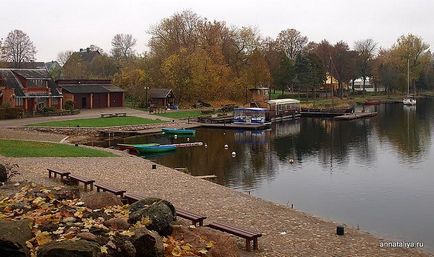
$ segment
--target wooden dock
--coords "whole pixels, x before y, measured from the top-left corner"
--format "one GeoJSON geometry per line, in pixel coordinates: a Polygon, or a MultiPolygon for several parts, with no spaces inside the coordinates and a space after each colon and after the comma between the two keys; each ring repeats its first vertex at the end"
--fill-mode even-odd
{"type": "Polygon", "coordinates": [[[227,123],[222,123],[224,124],[218,123],[217,124],[211,123],[204,123],[203,122],[202,127],[209,128],[213,128],[232,129],[236,129],[255,130],[261,130],[266,129],[270,127],[271,123],[257,124],[247,124],[227,123]]]}
{"type": "Polygon", "coordinates": [[[311,112],[301,112],[302,117],[317,117],[330,118],[338,116],[342,116],[347,114],[349,113],[339,112],[323,112],[319,111],[313,112],[313,111],[311,112]]]}
{"type": "Polygon", "coordinates": [[[377,115],[377,112],[359,112],[355,113],[352,113],[339,116],[334,117],[335,120],[351,120],[365,118],[373,117],[377,115]]]}

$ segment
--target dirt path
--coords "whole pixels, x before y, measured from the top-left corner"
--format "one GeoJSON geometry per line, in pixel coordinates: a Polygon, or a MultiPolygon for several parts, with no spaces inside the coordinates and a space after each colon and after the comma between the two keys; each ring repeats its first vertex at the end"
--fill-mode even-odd
{"type": "MultiPolygon", "coordinates": [[[[346,228],[346,235],[341,237],[335,235],[336,225],[332,222],[326,221],[295,210],[241,193],[219,185],[187,175],[169,168],[160,166],[155,170],[151,169],[151,162],[137,157],[124,155],[123,157],[111,158],[0,158],[9,162],[18,163],[25,172],[17,179],[27,179],[42,183],[48,182],[46,169],[50,167],[70,171],[75,174],[95,179],[98,182],[111,185],[135,194],[164,198],[185,209],[208,216],[207,222],[214,221],[236,225],[249,230],[263,232],[263,237],[259,239],[260,251],[256,252],[255,256],[283,257],[296,256],[394,256],[398,257],[407,256],[417,257],[434,255],[420,252],[414,249],[390,248],[380,248],[380,239],[369,234],[350,228],[346,228]]],[[[240,246],[244,243],[240,240],[240,246]]]]}

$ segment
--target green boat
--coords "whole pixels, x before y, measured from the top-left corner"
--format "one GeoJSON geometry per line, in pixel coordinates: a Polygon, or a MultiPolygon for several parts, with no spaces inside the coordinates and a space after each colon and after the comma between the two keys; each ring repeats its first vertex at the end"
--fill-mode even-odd
{"type": "Polygon", "coordinates": [[[193,129],[186,129],[168,128],[162,128],[162,132],[166,133],[164,134],[182,135],[193,135],[195,134],[195,130],[193,129]]]}
{"type": "Polygon", "coordinates": [[[138,152],[142,154],[156,153],[160,153],[173,151],[176,150],[176,146],[172,145],[162,145],[154,144],[152,145],[139,145],[134,147],[137,151],[138,152]]]}

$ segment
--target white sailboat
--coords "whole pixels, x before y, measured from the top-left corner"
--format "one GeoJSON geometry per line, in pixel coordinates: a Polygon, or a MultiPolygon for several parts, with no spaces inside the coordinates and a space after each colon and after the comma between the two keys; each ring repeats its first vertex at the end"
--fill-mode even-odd
{"type": "Polygon", "coordinates": [[[407,82],[408,86],[407,93],[407,97],[403,99],[403,104],[406,105],[412,106],[416,105],[416,99],[412,96],[410,94],[410,83],[409,66],[409,60],[408,58],[407,66],[408,70],[407,75],[407,82]]]}

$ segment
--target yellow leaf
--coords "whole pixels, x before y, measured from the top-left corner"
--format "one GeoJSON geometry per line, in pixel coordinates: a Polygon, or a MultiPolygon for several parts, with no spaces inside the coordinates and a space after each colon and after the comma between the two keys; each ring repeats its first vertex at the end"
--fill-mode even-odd
{"type": "Polygon", "coordinates": [[[203,255],[205,255],[209,252],[205,249],[202,249],[197,252],[203,255]]]}
{"type": "Polygon", "coordinates": [[[48,232],[44,231],[44,232],[37,233],[35,238],[39,246],[41,246],[51,241],[52,241],[50,234],[48,232]]]}
{"type": "Polygon", "coordinates": [[[135,233],[131,231],[125,230],[127,231],[123,231],[119,234],[130,237],[135,235],[135,233]]]}
{"type": "Polygon", "coordinates": [[[191,246],[188,244],[181,246],[182,250],[187,251],[191,251],[191,246]]]}
{"type": "Polygon", "coordinates": [[[210,241],[206,244],[206,248],[209,249],[213,247],[214,247],[214,243],[211,241],[210,241]]]}
{"type": "Polygon", "coordinates": [[[171,251],[172,256],[181,256],[182,252],[179,246],[176,246],[172,251],[172,253],[171,251]]]}
{"type": "Polygon", "coordinates": [[[102,252],[100,253],[107,254],[108,254],[108,248],[105,246],[101,246],[100,251],[102,252]]]}

